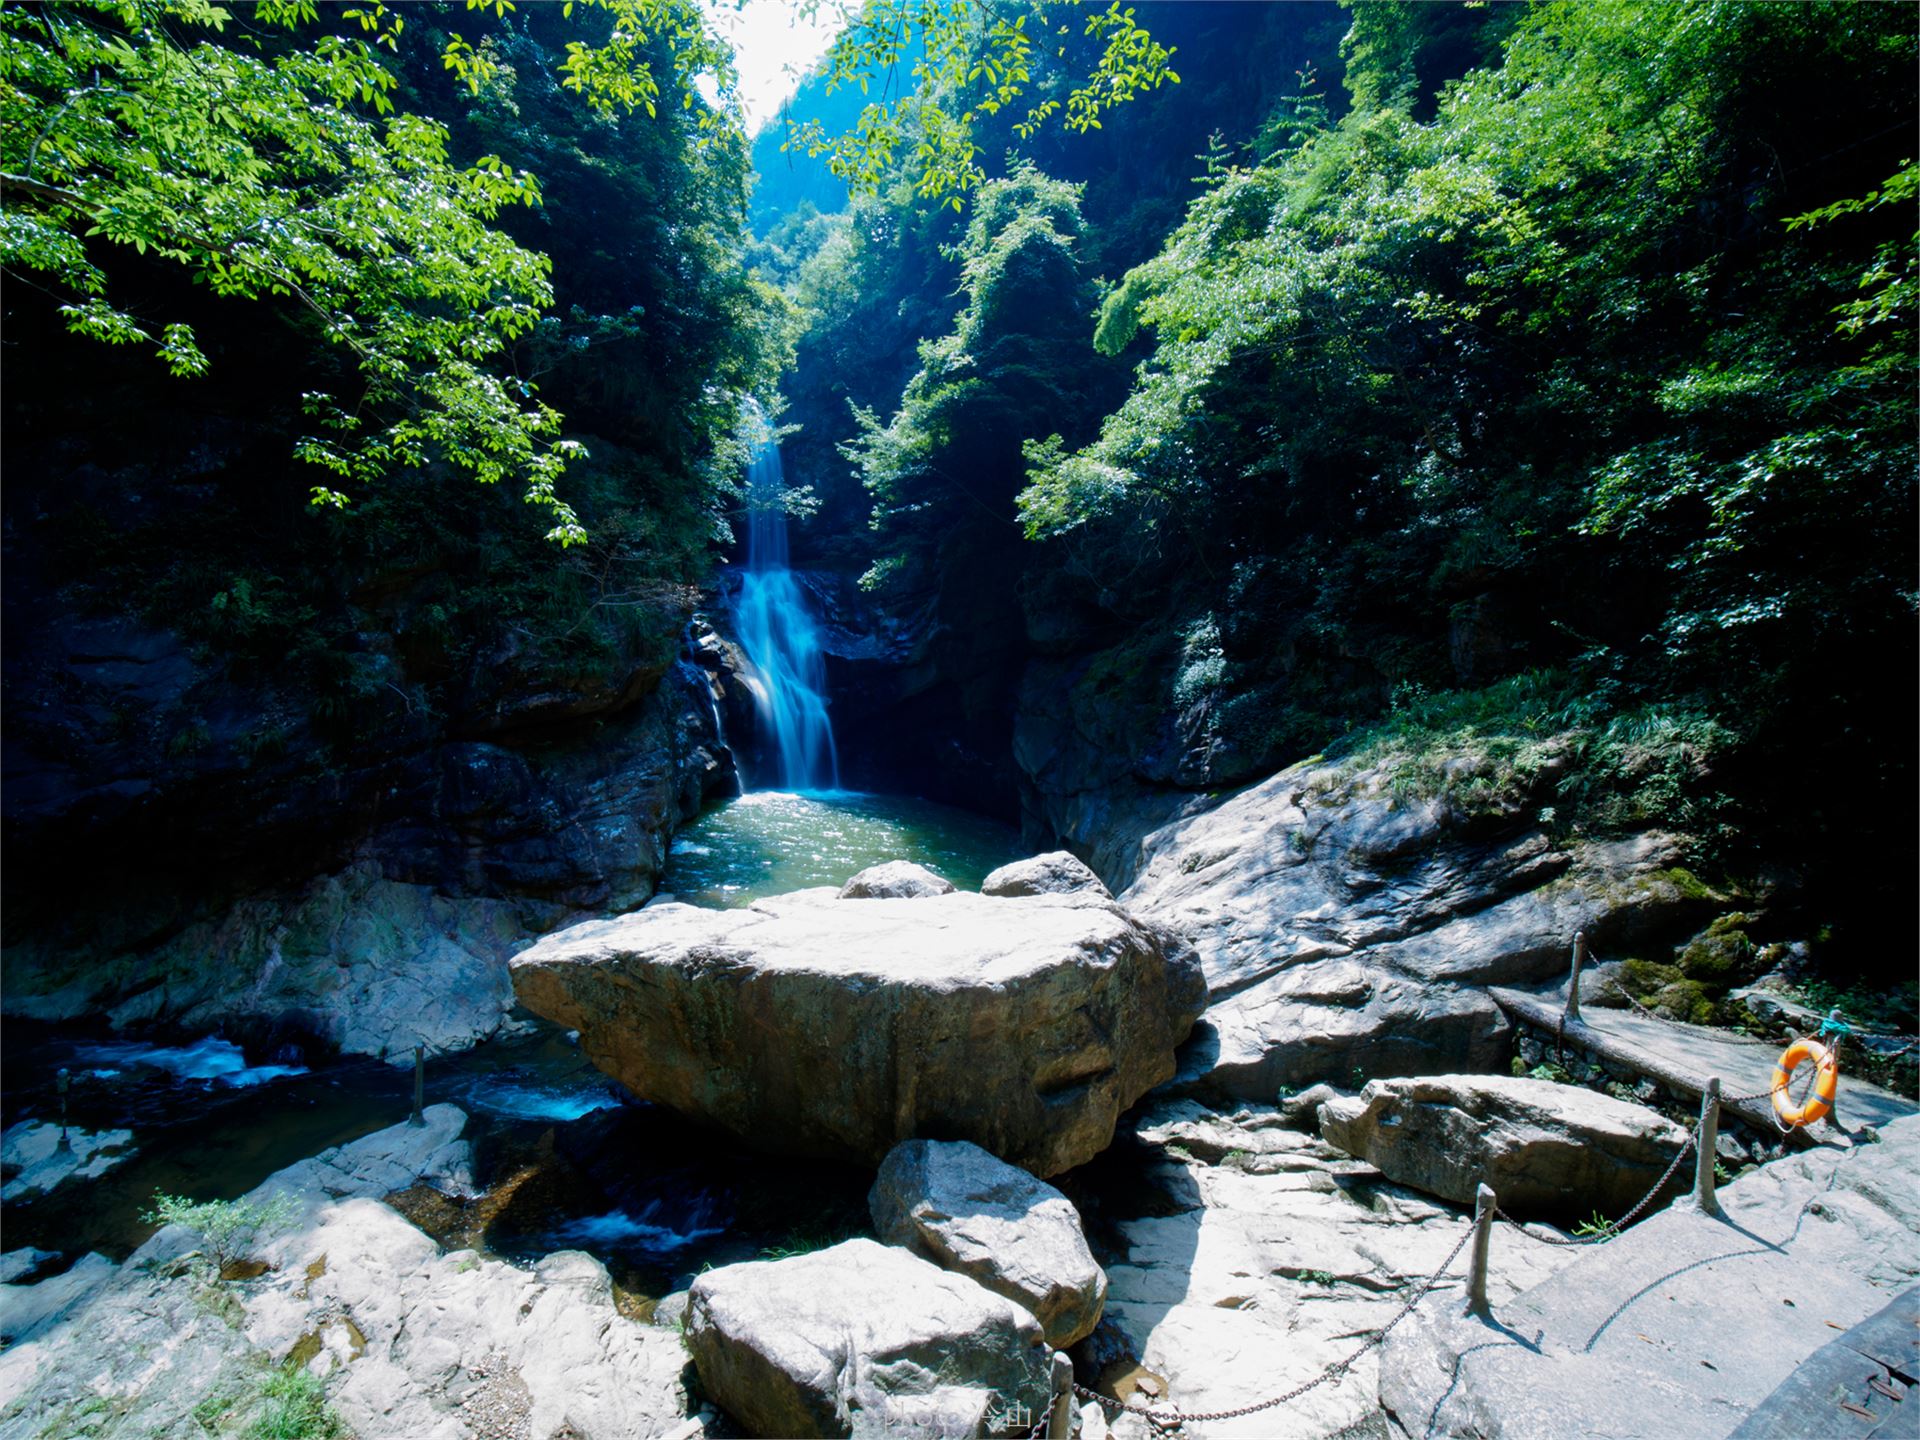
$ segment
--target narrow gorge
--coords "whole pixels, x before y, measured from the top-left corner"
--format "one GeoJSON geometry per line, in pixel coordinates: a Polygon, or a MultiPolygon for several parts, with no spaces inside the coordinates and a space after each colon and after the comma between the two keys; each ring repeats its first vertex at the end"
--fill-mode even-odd
{"type": "Polygon", "coordinates": [[[1920,29],[1906,8],[1667,1],[1248,5],[600,0],[575,6],[128,4],[0,10],[4,908],[0,936],[0,1440],[684,1440],[790,1436],[1418,1440],[1899,1435],[1920,1413],[1920,985],[1916,984],[1915,656],[1920,29]]]}

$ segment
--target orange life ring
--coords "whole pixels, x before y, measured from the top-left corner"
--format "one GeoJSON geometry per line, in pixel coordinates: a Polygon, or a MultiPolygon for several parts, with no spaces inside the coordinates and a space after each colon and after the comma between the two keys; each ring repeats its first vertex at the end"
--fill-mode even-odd
{"type": "Polygon", "coordinates": [[[1809,1125],[1830,1113],[1836,1096],[1838,1073],[1837,1061],[1830,1050],[1815,1041],[1802,1038],[1794,1041],[1774,1064],[1771,1097],[1773,1108],[1783,1124],[1793,1127],[1809,1125]],[[1811,1061],[1816,1067],[1814,1091],[1803,1105],[1795,1106],[1790,1102],[1788,1087],[1790,1077],[1800,1064],[1811,1061]]]}

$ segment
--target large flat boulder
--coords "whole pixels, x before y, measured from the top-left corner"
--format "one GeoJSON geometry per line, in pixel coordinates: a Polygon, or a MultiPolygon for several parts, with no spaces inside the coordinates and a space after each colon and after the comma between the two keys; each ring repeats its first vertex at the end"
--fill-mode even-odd
{"type": "MultiPolygon", "coordinates": [[[[1493,1187],[1503,1208],[1518,1214],[1585,1218],[1596,1208],[1612,1219],[1638,1202],[1661,1177],[1685,1140],[1686,1131],[1646,1107],[1574,1086],[1525,1078],[1464,1075],[1370,1081],[1357,1097],[1334,1098],[1319,1107],[1320,1134],[1330,1143],[1378,1167],[1388,1178],[1461,1204],[1471,1204],[1482,1181],[1493,1187]]],[[[1690,1170],[1676,1177],[1676,1185],[1690,1179],[1690,1170]]]]}
{"type": "Polygon", "coordinates": [[[1077,1209],[1059,1190],[969,1143],[917,1140],[898,1145],[883,1162],[868,1199],[876,1233],[883,1241],[905,1247],[1018,1303],[1039,1318],[1049,1345],[1063,1349],[1089,1334],[1098,1322],[1108,1287],[1105,1274],[1093,1259],[1077,1209]]]}
{"type": "Polygon", "coordinates": [[[907,899],[841,900],[819,888],[724,911],[669,904],[556,932],[513,959],[515,991],[529,1010],[580,1032],[583,1052],[637,1095],[724,1127],[760,1148],[783,1154],[845,1158],[876,1166],[897,1142],[922,1136],[967,1139],[1039,1176],[1082,1164],[1107,1146],[1121,1111],[1174,1072],[1174,1053],[1205,1001],[1205,986],[1191,948],[1112,904],[1086,896],[993,898],[963,892],[907,899]]]}
{"type": "Polygon", "coordinates": [[[705,1391],[755,1436],[969,1436],[1006,1431],[1016,1405],[1030,1417],[1041,1414],[1047,1397],[1049,1357],[1038,1322],[1025,1309],[960,1275],[949,1273],[902,1249],[856,1239],[831,1248],[778,1261],[749,1262],[708,1271],[693,1283],[685,1335],[705,1391]]]}

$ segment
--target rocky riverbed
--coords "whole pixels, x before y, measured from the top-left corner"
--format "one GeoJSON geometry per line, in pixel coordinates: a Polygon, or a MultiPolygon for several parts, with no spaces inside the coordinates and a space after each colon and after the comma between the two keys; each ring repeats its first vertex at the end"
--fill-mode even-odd
{"type": "MultiPolygon", "coordinates": [[[[463,1439],[771,1434],[1023,1434],[1050,1399],[1049,1349],[1062,1345],[1073,1366],[1078,1434],[1146,1437],[1151,1409],[1197,1437],[1272,1435],[1274,1411],[1237,1412],[1317,1379],[1284,1407],[1289,1435],[1393,1435],[1372,1337],[1402,1314],[1458,1311],[1474,1186],[1491,1177],[1512,1212],[1563,1226],[1627,1208],[1679,1158],[1685,1131],[1635,1100],[1509,1073],[1521,1043],[1486,987],[1558,971],[1572,930],[1658,955],[1684,946],[1719,904],[1661,835],[1560,845],[1521,819],[1495,823],[1396,795],[1381,777],[1302,767],[1148,832],[1106,880],[1063,851],[1004,866],[967,891],[915,864],[885,863],[831,886],[715,911],[666,901],[558,930],[517,954],[511,978],[524,1004],[569,1028],[604,1077],[586,1109],[544,1110],[511,1148],[482,1132],[484,1164],[453,1105],[277,1170],[244,1203],[288,1205],[230,1254],[174,1225],[116,1259],[43,1250],[7,1255],[0,1295],[0,1436],[244,1434],[277,1406],[328,1407],[352,1433],[463,1439]],[[669,1234],[654,1173],[737,1151],[736,1171],[786,1239],[732,1238],[746,1207],[696,1204],[672,1223],[676,1258],[640,1283],[609,1246],[614,1228],[669,1234]],[[590,1192],[635,1202],[590,1215],[567,1196],[590,1192]],[[657,1155],[648,1116],[670,1121],[676,1156],[657,1155]],[[788,1184],[805,1166],[834,1172],[831,1185],[788,1184]]],[[[56,1155],[41,1128],[11,1133],[10,1183],[53,1186],[41,1209],[127,1172],[119,1136],[89,1132],[56,1155]]],[[[1496,1307],[1540,1293],[1583,1253],[1570,1245],[1499,1244],[1487,1286],[1496,1307]]],[[[1913,1235],[1898,1206],[1860,1233],[1913,1235]]],[[[459,1002],[500,1005],[493,971],[459,1002]]]]}

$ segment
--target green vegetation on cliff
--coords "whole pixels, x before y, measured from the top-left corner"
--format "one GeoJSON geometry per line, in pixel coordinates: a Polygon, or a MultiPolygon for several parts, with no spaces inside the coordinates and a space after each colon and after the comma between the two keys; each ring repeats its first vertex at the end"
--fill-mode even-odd
{"type": "MultiPolygon", "coordinates": [[[[1080,733],[1127,712],[1125,768],[1142,783],[1231,784],[1340,745],[1390,743],[1406,754],[1410,784],[1464,745],[1489,761],[1479,783],[1494,795],[1551,740],[1554,823],[1585,829],[1661,824],[1690,831],[1719,865],[1767,866],[1815,889],[1821,916],[1905,933],[1909,808],[1916,734],[1911,685],[1883,683],[1889,664],[1910,679],[1914,615],[1916,314],[1915,24],[1903,10],[1655,0],[1549,4],[1523,6],[1356,5],[1340,30],[1238,31],[1236,45],[1285,77],[1186,155],[1185,218],[1086,303],[1076,336],[1055,333],[1023,382],[1052,418],[1000,415],[994,442],[1025,441],[1015,476],[994,453],[958,447],[944,407],[971,390],[984,271],[978,230],[930,232],[901,189],[866,203],[799,268],[801,304],[853,273],[866,315],[922,341],[920,367],[850,398],[873,415],[849,451],[876,503],[865,561],[894,574],[919,534],[941,542],[1012,488],[1030,548],[1000,570],[1025,591],[1030,653],[1086,657],[1059,673],[1080,733]],[[1113,404],[1098,381],[1103,354],[1137,366],[1129,393],[1113,404]]],[[[1122,217],[1091,179],[1080,195],[1079,274],[1100,275],[1122,217]]],[[[842,348],[850,309],[813,305],[801,357],[842,348]]],[[[801,374],[791,420],[841,431],[817,377],[801,374]]],[[[1213,86],[1222,54],[1181,44],[1186,83],[1213,86]]],[[[1108,170],[1159,156],[1168,138],[1145,126],[1108,170]]],[[[830,556],[859,539],[850,526],[814,541],[830,556]]],[[[1141,22],[1169,34],[1179,15],[1145,6],[1141,22]]]]}

